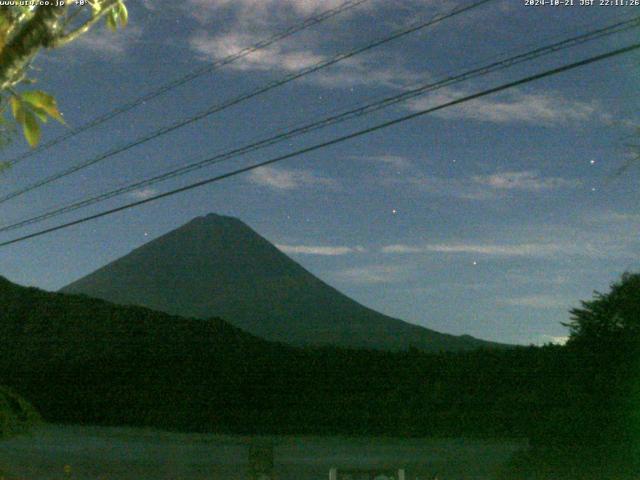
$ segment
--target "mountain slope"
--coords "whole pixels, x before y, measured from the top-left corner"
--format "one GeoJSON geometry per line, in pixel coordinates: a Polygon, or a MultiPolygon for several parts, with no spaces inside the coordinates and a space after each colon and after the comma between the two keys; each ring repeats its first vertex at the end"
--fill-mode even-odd
{"type": "Polygon", "coordinates": [[[386,316],[361,305],[315,277],[238,219],[210,214],[205,217],[199,217],[62,289],[66,293],[80,293],[118,303],[140,305],[172,314],[197,318],[220,317],[249,332],[263,338],[298,345],[331,345],[396,350],[414,347],[430,351],[471,349],[490,344],[467,336],[458,337],[443,334],[386,316]]]}

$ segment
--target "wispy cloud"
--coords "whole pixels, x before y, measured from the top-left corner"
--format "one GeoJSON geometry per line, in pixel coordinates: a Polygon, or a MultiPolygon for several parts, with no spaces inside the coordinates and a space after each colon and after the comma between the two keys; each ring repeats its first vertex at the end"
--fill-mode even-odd
{"type": "Polygon", "coordinates": [[[530,295],[514,297],[499,299],[499,303],[503,305],[541,309],[568,309],[571,305],[571,301],[561,296],[546,294],[538,294],[534,295],[530,295]]]}
{"type": "Polygon", "coordinates": [[[584,219],[586,223],[597,225],[622,225],[626,224],[633,225],[640,225],[640,214],[614,211],[606,211],[602,212],[596,212],[585,216],[584,219]]]}
{"type": "MultiPolygon", "coordinates": [[[[592,119],[609,122],[611,118],[597,102],[587,102],[567,99],[557,93],[550,92],[542,93],[525,93],[521,91],[513,91],[508,93],[477,99],[433,113],[437,116],[449,119],[467,119],[495,123],[526,123],[536,125],[552,125],[577,124],[592,119]]],[[[420,110],[451,101],[469,94],[466,90],[442,89],[437,92],[426,97],[421,97],[406,104],[410,110],[420,110]]]]}
{"type": "Polygon", "coordinates": [[[395,170],[405,170],[410,168],[413,166],[413,162],[408,158],[404,156],[396,155],[386,154],[384,155],[375,155],[363,157],[358,157],[356,158],[371,162],[380,164],[384,166],[389,167],[395,170]]]}
{"type": "MultiPolygon", "coordinates": [[[[523,258],[556,259],[576,258],[624,260],[632,263],[628,265],[637,265],[638,253],[640,249],[640,238],[637,233],[640,229],[640,218],[636,218],[636,214],[613,213],[609,212],[575,219],[577,224],[559,223],[526,224],[502,233],[496,238],[510,238],[510,241],[498,242],[491,240],[454,239],[437,243],[397,243],[385,245],[380,248],[381,253],[400,255],[429,255],[434,254],[480,256],[502,258],[523,258]]],[[[567,282],[567,276],[553,280],[557,283],[567,282]]]]}
{"type": "Polygon", "coordinates": [[[473,182],[498,190],[516,190],[534,192],[566,188],[575,188],[582,184],[579,180],[556,177],[542,177],[539,173],[531,171],[512,171],[510,172],[504,172],[487,175],[477,175],[472,178],[473,182]]]}
{"type": "Polygon", "coordinates": [[[537,171],[531,170],[513,170],[479,174],[468,174],[464,176],[446,177],[430,174],[425,171],[430,161],[423,159],[412,159],[402,156],[387,154],[382,155],[360,156],[354,158],[371,163],[377,164],[379,172],[368,175],[368,180],[386,187],[396,188],[401,187],[406,190],[413,190],[429,193],[438,196],[458,198],[468,200],[492,200],[519,193],[536,193],[577,188],[583,184],[579,179],[545,175],[537,171]]]}
{"type": "Polygon", "coordinates": [[[345,281],[350,283],[363,284],[395,283],[406,279],[408,272],[402,267],[395,265],[371,265],[367,266],[350,268],[339,271],[334,274],[335,278],[340,281],[345,281]]]}
{"type": "MultiPolygon", "coordinates": [[[[406,87],[420,80],[424,80],[424,75],[410,70],[401,65],[395,65],[382,62],[380,56],[371,54],[364,58],[356,57],[343,60],[327,68],[315,72],[302,80],[324,87],[333,88],[346,88],[360,85],[371,86],[383,86],[397,89],[406,87]]],[[[227,68],[242,71],[270,71],[286,73],[293,73],[327,60],[329,57],[322,53],[320,42],[309,37],[305,42],[293,41],[281,41],[264,48],[256,50],[228,64],[227,68]]],[[[199,57],[207,61],[216,61],[235,54],[259,42],[270,35],[251,32],[231,31],[212,34],[204,29],[193,34],[190,39],[190,46],[199,57]]]]}
{"type": "Polygon", "coordinates": [[[276,190],[284,191],[297,189],[307,186],[316,186],[335,187],[338,183],[333,179],[320,175],[308,170],[294,169],[289,169],[270,167],[262,167],[252,171],[247,178],[250,182],[276,190]]]}
{"type": "Polygon", "coordinates": [[[425,249],[422,247],[408,245],[402,244],[391,244],[393,245],[388,245],[381,248],[382,253],[397,254],[425,253],[425,249]]]}
{"type": "MultiPolygon", "coordinates": [[[[240,70],[277,70],[287,72],[296,71],[314,64],[320,62],[324,57],[309,50],[287,48],[286,44],[281,42],[253,52],[230,64],[229,68],[240,70]]],[[[247,33],[231,32],[213,35],[203,31],[195,34],[190,41],[192,49],[202,57],[213,61],[218,60],[234,54],[262,39],[261,37],[247,33]]]]}
{"type": "Polygon", "coordinates": [[[589,213],[585,213],[575,220],[579,222],[575,226],[563,225],[550,225],[536,229],[540,235],[554,236],[556,238],[564,238],[565,242],[573,244],[575,248],[588,252],[592,257],[627,259],[631,261],[631,265],[638,265],[638,259],[640,255],[640,215],[636,213],[616,211],[597,211],[589,213]]]}
{"type": "MultiPolygon", "coordinates": [[[[342,4],[341,0],[186,0],[185,12],[199,22],[201,27],[192,34],[189,40],[190,48],[204,61],[215,61],[236,53],[261,41],[283,30],[285,26],[316,13],[334,8],[342,4]],[[222,27],[219,20],[222,16],[226,19],[222,27]]],[[[353,39],[353,31],[348,28],[343,28],[353,15],[362,15],[363,11],[372,10],[383,6],[383,2],[369,1],[353,9],[344,11],[336,16],[321,29],[310,29],[251,53],[229,64],[226,68],[244,71],[270,71],[286,73],[294,72],[334,56],[339,51],[344,51],[344,44],[357,46],[359,41],[353,39]]],[[[356,86],[381,86],[397,89],[406,87],[426,79],[425,72],[415,72],[395,56],[386,54],[382,51],[373,52],[344,59],[334,65],[305,77],[302,81],[328,88],[348,88],[356,86]]]]}
{"type": "Polygon", "coordinates": [[[74,42],[72,42],[64,47],[61,51],[65,58],[73,58],[69,54],[72,49],[74,53],[78,53],[93,55],[105,58],[114,59],[123,58],[128,48],[132,46],[142,35],[142,29],[134,25],[130,25],[125,29],[113,32],[101,25],[94,28],[74,42]]]}
{"type": "Polygon", "coordinates": [[[204,22],[218,17],[222,10],[234,10],[236,17],[245,22],[258,22],[262,19],[277,15],[292,14],[298,16],[307,16],[319,11],[337,7],[344,0],[186,0],[186,5],[190,14],[204,22]]]}
{"type": "Polygon", "coordinates": [[[146,9],[152,12],[153,12],[157,11],[159,7],[163,7],[166,5],[159,5],[157,1],[158,0],[141,0],[141,5],[146,9]]]}
{"type": "Polygon", "coordinates": [[[403,176],[394,175],[375,179],[377,181],[395,188],[401,184],[440,196],[452,197],[469,200],[490,200],[502,197],[506,194],[511,194],[521,192],[527,193],[576,188],[581,185],[580,180],[549,176],[543,176],[537,172],[531,171],[512,171],[458,178],[450,178],[428,175],[418,171],[409,171],[403,176]]]}
{"type": "Polygon", "coordinates": [[[546,257],[555,255],[561,253],[569,253],[574,251],[569,245],[549,243],[496,244],[466,243],[441,243],[437,244],[414,245],[394,244],[381,247],[381,253],[394,254],[431,253],[458,254],[469,254],[504,257],[546,257]]]}
{"type": "Polygon", "coordinates": [[[276,247],[283,252],[287,254],[319,255],[322,256],[337,256],[356,253],[361,253],[367,250],[361,246],[352,247],[344,246],[320,246],[298,245],[292,245],[276,244],[276,247]]]}
{"type": "Polygon", "coordinates": [[[493,189],[478,184],[471,179],[467,178],[449,178],[426,174],[421,172],[407,172],[406,175],[397,175],[390,176],[374,177],[374,181],[388,187],[395,188],[401,187],[407,189],[428,193],[436,196],[447,197],[452,197],[467,200],[488,200],[498,198],[497,192],[493,189]]]}
{"type": "Polygon", "coordinates": [[[511,245],[507,244],[431,244],[424,247],[426,251],[441,253],[467,253],[497,256],[549,256],[565,250],[566,246],[557,244],[533,243],[525,243],[523,244],[515,244],[511,245]]]}
{"type": "Polygon", "coordinates": [[[138,190],[129,193],[129,196],[134,197],[132,198],[137,199],[141,200],[149,198],[157,194],[158,192],[156,189],[152,188],[146,188],[138,190]]]}
{"type": "Polygon", "coordinates": [[[391,61],[378,54],[369,54],[366,58],[355,57],[342,61],[328,69],[324,69],[311,76],[308,80],[318,85],[331,88],[344,88],[357,86],[380,87],[385,87],[397,90],[404,89],[418,82],[425,82],[429,74],[422,72],[415,72],[396,62],[391,61]]]}
{"type": "Polygon", "coordinates": [[[510,284],[539,285],[552,285],[555,289],[561,286],[565,286],[571,282],[572,275],[567,272],[550,274],[550,272],[512,271],[507,273],[503,276],[510,284]]]}

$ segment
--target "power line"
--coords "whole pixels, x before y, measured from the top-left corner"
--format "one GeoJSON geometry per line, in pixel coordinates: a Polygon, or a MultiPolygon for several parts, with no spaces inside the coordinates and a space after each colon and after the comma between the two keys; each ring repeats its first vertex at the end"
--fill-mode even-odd
{"type": "Polygon", "coordinates": [[[493,0],[480,0],[469,5],[457,7],[445,14],[436,15],[427,21],[421,22],[399,30],[388,36],[366,45],[319,62],[252,91],[229,100],[221,104],[217,104],[191,117],[155,131],[132,142],[110,150],[98,156],[78,164],[0,197],[0,204],[81,170],[111,157],[197,121],[290,82],[382,45],[460,14],[479,7],[493,0]]]}
{"type": "Polygon", "coordinates": [[[0,247],[10,245],[93,220],[187,191],[269,165],[279,162],[352,139],[434,112],[531,82],[555,75],[577,68],[640,49],[640,42],[631,45],[566,65],[552,69],[514,81],[426,109],[421,110],[365,129],[308,147],[280,156],[203,180],[163,193],[91,215],[0,243],[0,247]]]}
{"type": "Polygon", "coordinates": [[[310,27],[316,25],[365,3],[370,0],[349,0],[334,8],[326,10],[317,15],[308,17],[301,22],[256,43],[224,58],[194,70],[147,93],[104,114],[89,121],[82,125],[54,138],[34,149],[25,152],[5,162],[6,166],[12,166],[25,159],[31,157],[83,132],[88,130],[131,110],[138,106],[197,78],[243,58],[310,27]]]}
{"type": "Polygon", "coordinates": [[[410,99],[431,91],[494,72],[581,44],[638,27],[640,23],[640,16],[628,20],[622,21],[510,57],[468,71],[433,83],[429,83],[394,96],[390,96],[378,101],[289,130],[250,144],[165,172],[143,180],[119,187],[113,190],[66,205],[35,216],[0,228],[1,233],[36,223],[112,198],[116,196],[172,178],[264,148],[299,135],[365,115],[410,99]]]}

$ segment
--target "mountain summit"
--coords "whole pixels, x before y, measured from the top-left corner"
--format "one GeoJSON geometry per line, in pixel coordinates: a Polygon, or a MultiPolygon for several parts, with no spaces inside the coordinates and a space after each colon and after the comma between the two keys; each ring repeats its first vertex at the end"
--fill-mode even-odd
{"type": "Polygon", "coordinates": [[[314,276],[241,221],[232,217],[212,214],[198,218],[134,250],[130,253],[62,289],[66,293],[80,293],[117,303],[139,305],[176,315],[200,318],[219,317],[259,337],[296,345],[329,345],[390,350],[399,350],[414,347],[429,351],[472,349],[492,344],[467,336],[454,336],[440,333],[380,314],[354,301],[314,276]]]}

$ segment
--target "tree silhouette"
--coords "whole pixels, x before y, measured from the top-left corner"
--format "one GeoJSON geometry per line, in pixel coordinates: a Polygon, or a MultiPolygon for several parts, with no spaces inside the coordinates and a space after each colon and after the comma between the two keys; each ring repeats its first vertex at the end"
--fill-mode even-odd
{"type": "Polygon", "coordinates": [[[549,400],[546,407],[542,401],[538,402],[539,423],[533,422],[529,433],[531,448],[514,456],[498,478],[507,480],[524,479],[555,480],[573,479],[592,480],[600,479],[635,480],[640,469],[640,326],[640,274],[624,273],[620,280],[612,284],[609,293],[595,292],[591,300],[583,301],[581,307],[571,310],[570,321],[563,324],[571,329],[568,344],[546,358],[546,373],[539,376],[541,381],[536,392],[549,400]]]}
{"type": "Polygon", "coordinates": [[[580,371],[574,378],[575,385],[580,393],[581,400],[575,402],[584,420],[581,432],[590,442],[602,444],[637,442],[640,438],[640,415],[638,407],[640,400],[640,273],[625,273],[618,282],[613,283],[608,293],[595,292],[592,300],[582,302],[582,307],[571,310],[571,321],[565,325],[570,328],[570,339],[567,346],[579,359],[580,371]]]}
{"type": "Polygon", "coordinates": [[[576,308],[571,311],[571,321],[563,325],[570,327],[570,336],[569,345],[581,346],[597,348],[601,350],[606,347],[618,351],[622,349],[637,349],[640,339],[640,274],[625,273],[619,282],[612,284],[610,292],[605,294],[595,291],[593,300],[581,302],[583,308],[576,308]]]}

